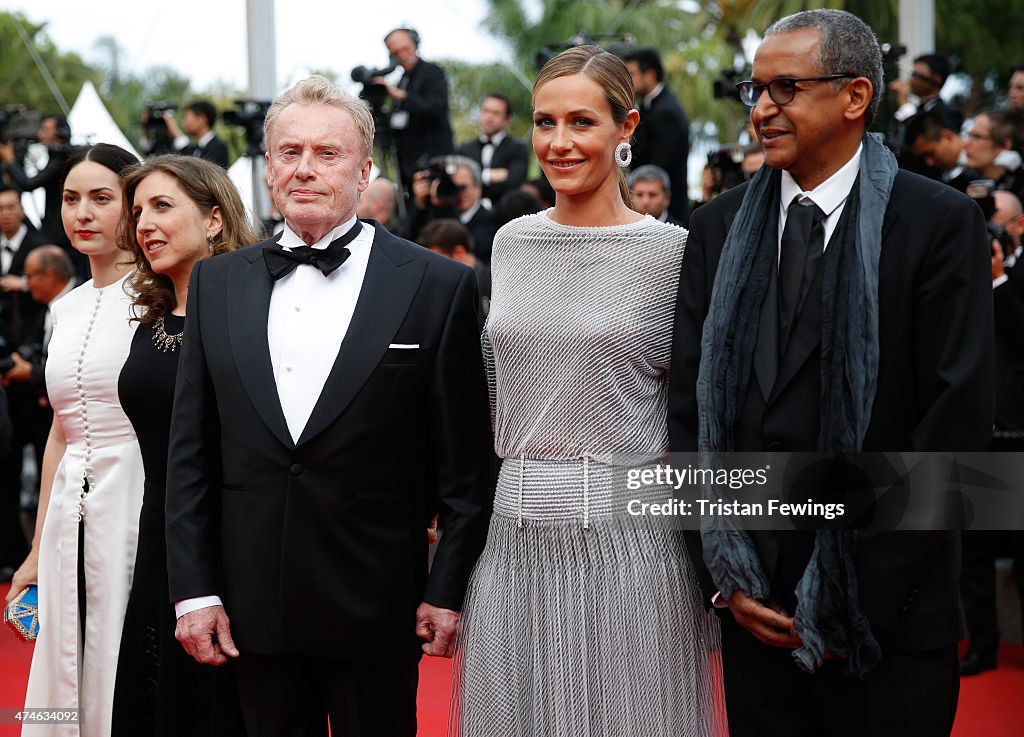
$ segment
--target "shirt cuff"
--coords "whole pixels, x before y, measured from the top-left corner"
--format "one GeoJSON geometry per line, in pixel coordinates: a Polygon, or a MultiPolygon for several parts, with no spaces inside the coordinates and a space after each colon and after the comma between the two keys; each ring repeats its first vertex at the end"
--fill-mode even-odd
{"type": "Polygon", "coordinates": [[[487,168],[482,170],[481,177],[483,183],[488,185],[491,184],[491,168],[487,168]]]}
{"type": "Polygon", "coordinates": [[[177,137],[173,140],[173,144],[174,148],[178,151],[182,150],[189,145],[189,138],[185,135],[177,137]]]}
{"type": "Polygon", "coordinates": [[[719,609],[725,609],[729,608],[728,603],[721,591],[716,591],[714,595],[711,598],[711,602],[713,607],[719,609]]]}
{"type": "Polygon", "coordinates": [[[1004,274],[992,280],[992,284],[993,290],[1005,283],[1009,280],[1008,275],[1004,274]]]}
{"type": "Polygon", "coordinates": [[[897,121],[904,122],[915,115],[917,108],[913,103],[907,102],[899,107],[894,114],[897,121]]]}
{"type": "Polygon", "coordinates": [[[213,606],[223,606],[222,602],[219,596],[213,595],[186,599],[175,603],[175,612],[178,619],[187,614],[200,609],[213,606]]]}

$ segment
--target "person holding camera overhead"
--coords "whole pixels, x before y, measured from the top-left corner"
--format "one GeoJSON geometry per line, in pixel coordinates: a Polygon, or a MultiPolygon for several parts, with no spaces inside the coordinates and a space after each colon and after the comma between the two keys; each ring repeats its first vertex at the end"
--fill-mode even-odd
{"type": "Polygon", "coordinates": [[[71,133],[66,116],[58,114],[45,114],[41,119],[37,137],[39,142],[47,148],[48,158],[46,164],[34,175],[28,175],[16,157],[13,142],[9,140],[0,145],[0,158],[3,164],[3,171],[22,192],[30,192],[43,187],[45,194],[45,207],[39,229],[55,243],[62,245],[68,243],[61,220],[61,175],[70,154],[71,133]]]}
{"type": "Polygon", "coordinates": [[[173,108],[166,107],[160,111],[160,117],[166,129],[166,136],[170,139],[172,151],[165,146],[159,146],[147,136],[153,125],[160,126],[153,119],[154,108],[145,115],[143,122],[147,134],[140,143],[148,155],[153,155],[171,152],[194,156],[210,161],[226,169],[229,163],[228,150],[224,141],[217,136],[213,129],[217,119],[217,108],[211,103],[204,100],[193,100],[184,109],[181,128],[176,122],[173,108]],[[195,144],[191,143],[190,138],[195,139],[195,144]]]}
{"type": "Polygon", "coordinates": [[[408,191],[411,187],[414,173],[420,169],[427,158],[454,152],[448,105],[448,83],[440,66],[421,59],[418,51],[420,35],[411,27],[398,27],[389,32],[384,40],[390,54],[405,71],[397,86],[382,77],[373,77],[372,83],[384,87],[393,103],[389,124],[395,141],[402,184],[408,191]]]}
{"type": "Polygon", "coordinates": [[[482,202],[482,184],[481,169],[475,161],[464,156],[448,156],[432,162],[428,168],[415,174],[412,187],[413,200],[412,225],[410,232],[418,234],[427,224],[441,218],[457,218],[469,231],[474,241],[476,257],[489,264],[495,229],[492,210],[482,202]]]}

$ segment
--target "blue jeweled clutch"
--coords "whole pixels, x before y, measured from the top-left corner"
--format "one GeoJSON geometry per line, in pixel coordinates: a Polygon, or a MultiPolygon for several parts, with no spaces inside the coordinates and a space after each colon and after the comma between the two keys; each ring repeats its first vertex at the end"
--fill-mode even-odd
{"type": "Polygon", "coordinates": [[[39,630],[39,614],[38,589],[36,585],[31,585],[22,590],[4,609],[4,620],[19,638],[26,642],[33,641],[37,638],[39,630]]]}

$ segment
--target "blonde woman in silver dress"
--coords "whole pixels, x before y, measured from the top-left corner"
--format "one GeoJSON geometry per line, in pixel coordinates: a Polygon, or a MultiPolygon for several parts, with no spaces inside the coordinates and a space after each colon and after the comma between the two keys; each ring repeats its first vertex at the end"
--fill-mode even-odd
{"type": "Polygon", "coordinates": [[[716,622],[705,611],[680,531],[624,515],[626,467],[659,463],[668,449],[667,387],[675,293],[687,232],[630,210],[621,167],[629,163],[629,142],[639,120],[628,70],[616,56],[591,46],[568,49],[544,66],[534,86],[534,149],[557,197],[553,209],[512,221],[497,233],[492,257],[493,301],[483,338],[489,372],[496,450],[503,460],[487,545],[476,567],[465,605],[452,724],[461,735],[703,737],[721,733],[716,622]]]}

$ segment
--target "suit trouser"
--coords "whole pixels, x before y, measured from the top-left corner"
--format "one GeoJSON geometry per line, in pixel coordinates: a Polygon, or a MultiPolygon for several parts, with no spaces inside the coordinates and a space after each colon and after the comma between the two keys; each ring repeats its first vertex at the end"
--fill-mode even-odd
{"type": "Polygon", "coordinates": [[[416,695],[418,683],[418,657],[410,659],[360,662],[328,660],[295,655],[265,655],[243,652],[235,663],[244,720],[248,737],[327,737],[329,720],[332,737],[413,737],[416,733],[416,695]]]}
{"type": "Polygon", "coordinates": [[[792,659],[790,650],[764,645],[736,622],[727,610],[722,615],[724,686],[731,737],[948,737],[953,724],[959,692],[959,673],[956,645],[925,651],[895,652],[883,646],[883,660],[863,680],[843,675],[843,661],[831,660],[812,677],[800,671],[792,659]]]}

